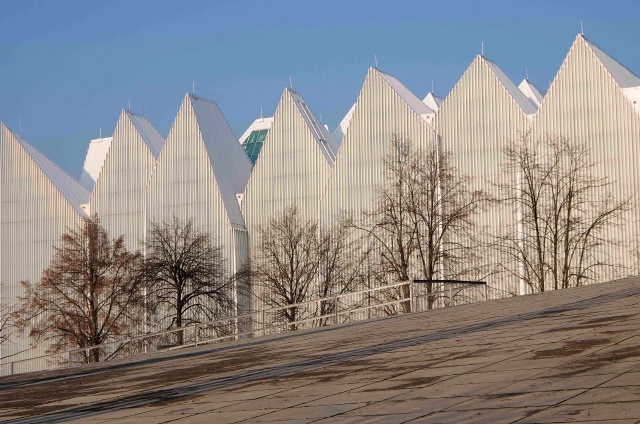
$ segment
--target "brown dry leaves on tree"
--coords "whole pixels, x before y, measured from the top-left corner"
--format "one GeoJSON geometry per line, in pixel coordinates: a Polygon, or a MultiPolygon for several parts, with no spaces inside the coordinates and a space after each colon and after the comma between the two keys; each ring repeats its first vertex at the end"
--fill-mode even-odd
{"type": "MultiPolygon", "coordinates": [[[[83,348],[102,344],[120,336],[137,331],[141,320],[143,299],[141,290],[143,279],[140,253],[130,253],[124,246],[124,236],[111,240],[96,216],[77,227],[69,231],[62,236],[49,267],[44,270],[40,282],[35,284],[28,281],[22,282],[25,295],[21,299],[20,308],[13,314],[16,328],[21,331],[28,330],[33,343],[49,345],[48,352],[55,353],[76,348],[83,348]]],[[[92,349],[88,355],[84,352],[86,362],[94,362],[102,359],[102,349],[92,349]]]]}

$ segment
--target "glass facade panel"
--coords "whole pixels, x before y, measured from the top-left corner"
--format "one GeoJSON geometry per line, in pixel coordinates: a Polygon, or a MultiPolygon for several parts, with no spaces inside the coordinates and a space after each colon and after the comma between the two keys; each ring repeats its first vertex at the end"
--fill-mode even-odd
{"type": "Polygon", "coordinates": [[[262,130],[258,130],[251,132],[247,138],[242,142],[242,146],[254,166],[259,155],[267,135],[269,129],[264,129],[262,130]]]}

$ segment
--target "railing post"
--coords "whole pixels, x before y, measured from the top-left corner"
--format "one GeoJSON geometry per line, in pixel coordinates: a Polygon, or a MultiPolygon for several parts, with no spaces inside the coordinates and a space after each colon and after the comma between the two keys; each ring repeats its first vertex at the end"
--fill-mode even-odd
{"type": "Polygon", "coordinates": [[[336,294],[334,297],[334,315],[335,321],[334,325],[337,325],[338,323],[338,297],[336,294]]]}
{"type": "Polygon", "coordinates": [[[414,289],[413,280],[409,280],[408,284],[409,284],[410,307],[410,312],[416,312],[416,306],[414,289]]]}
{"type": "Polygon", "coordinates": [[[266,334],[266,316],[265,309],[263,309],[262,312],[262,336],[265,336],[266,334]]]}
{"type": "Polygon", "coordinates": [[[10,375],[13,375],[14,373],[14,363],[16,362],[12,361],[10,364],[10,375]]]}
{"type": "Polygon", "coordinates": [[[197,346],[198,346],[198,332],[199,328],[197,327],[200,325],[196,324],[195,323],[194,329],[195,333],[194,338],[194,345],[197,346]]]}

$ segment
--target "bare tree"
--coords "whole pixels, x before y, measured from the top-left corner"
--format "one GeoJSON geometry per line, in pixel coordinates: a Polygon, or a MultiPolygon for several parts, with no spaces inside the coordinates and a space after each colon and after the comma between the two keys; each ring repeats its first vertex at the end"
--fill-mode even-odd
{"type": "Polygon", "coordinates": [[[510,183],[500,186],[505,202],[519,211],[517,228],[509,227],[499,238],[499,247],[520,265],[514,274],[533,291],[540,291],[577,286],[598,278],[605,268],[615,265],[609,262],[604,250],[607,244],[615,244],[612,229],[621,223],[621,217],[631,206],[631,199],[618,200],[611,193],[611,183],[605,178],[596,177],[588,146],[564,138],[547,136],[533,141],[529,134],[524,134],[520,139],[508,145],[505,149],[504,171],[512,176],[510,183]]]}
{"type": "MultiPolygon", "coordinates": [[[[349,240],[349,233],[339,225],[327,230],[320,228],[316,221],[303,221],[296,207],[292,206],[270,220],[267,225],[259,228],[257,249],[259,253],[253,262],[253,278],[259,285],[257,295],[267,307],[275,308],[292,305],[281,310],[276,319],[289,323],[313,316],[323,316],[334,312],[335,301],[327,300],[320,300],[318,310],[310,306],[302,307],[296,304],[315,299],[323,299],[351,291],[362,280],[364,273],[364,262],[359,242],[349,240]]],[[[328,320],[319,320],[319,325],[325,325],[328,320]]],[[[297,325],[291,324],[290,329],[296,329],[297,325]]]]}
{"type": "MultiPolygon", "coordinates": [[[[196,230],[192,220],[182,220],[174,216],[172,220],[160,223],[152,222],[146,239],[146,267],[149,290],[149,306],[151,310],[157,311],[161,322],[165,322],[166,329],[182,328],[193,323],[213,320],[230,314],[233,304],[234,277],[228,275],[221,245],[216,243],[213,234],[196,230]]],[[[177,332],[177,344],[184,344],[183,332],[177,332]]]]}
{"type": "Polygon", "coordinates": [[[11,309],[6,305],[2,305],[0,308],[0,343],[3,343],[9,339],[12,333],[13,325],[11,321],[11,309]]]}
{"type": "MultiPolygon", "coordinates": [[[[379,188],[375,209],[363,213],[362,219],[349,219],[348,225],[359,230],[374,243],[373,248],[382,272],[377,273],[385,281],[408,281],[417,277],[428,280],[435,280],[444,278],[453,279],[485,272],[478,264],[478,227],[475,220],[479,211],[491,204],[491,199],[481,191],[472,191],[469,187],[471,178],[459,174],[451,163],[451,154],[439,151],[436,145],[421,149],[415,147],[412,141],[394,135],[390,144],[390,150],[384,160],[385,184],[379,188]]],[[[431,295],[434,285],[430,282],[427,286],[428,308],[432,308],[436,297],[431,295]]],[[[404,313],[410,311],[410,301],[402,304],[404,313]]],[[[400,295],[404,298],[409,298],[408,285],[400,295]]]]}
{"type": "MultiPolygon", "coordinates": [[[[143,280],[140,254],[126,251],[123,235],[111,241],[106,230],[101,226],[98,217],[94,216],[78,227],[61,236],[61,246],[57,248],[49,267],[44,270],[40,282],[35,285],[27,281],[21,282],[26,296],[21,298],[20,308],[13,314],[17,330],[29,330],[29,335],[35,343],[52,343],[46,352],[54,353],[76,348],[83,348],[102,344],[120,335],[127,334],[136,328],[142,317],[142,296],[141,287],[143,280]]],[[[84,353],[86,362],[96,362],[102,359],[102,350],[97,348],[84,353]]]]}

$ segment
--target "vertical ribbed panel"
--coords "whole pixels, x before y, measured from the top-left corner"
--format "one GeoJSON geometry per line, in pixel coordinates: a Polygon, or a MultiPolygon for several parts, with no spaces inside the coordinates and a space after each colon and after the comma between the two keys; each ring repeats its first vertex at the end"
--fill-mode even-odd
{"type": "Polygon", "coordinates": [[[640,184],[639,156],[640,118],[612,75],[599,59],[583,36],[579,35],[572,46],[549,90],[534,121],[533,137],[556,136],[567,137],[573,141],[588,144],[591,152],[591,160],[595,162],[595,177],[604,177],[614,183],[610,190],[618,200],[632,197],[635,207],[625,217],[625,222],[621,229],[613,229],[612,238],[621,242],[621,246],[607,245],[605,250],[611,261],[625,265],[628,269],[615,268],[607,269],[602,281],[623,275],[639,273],[638,257],[631,252],[638,244],[640,214],[637,202],[637,191],[640,184]]]}
{"type": "Polygon", "coordinates": [[[286,208],[295,205],[298,209],[300,218],[305,221],[318,219],[320,200],[331,171],[332,157],[335,153],[329,146],[334,142],[325,138],[332,137],[328,132],[319,130],[317,120],[308,107],[301,107],[302,98],[287,87],[282,95],[274,116],[272,124],[247,186],[243,207],[251,245],[250,251],[254,254],[258,235],[258,228],[265,225],[286,208]],[[310,128],[310,122],[317,124],[310,128]]]}
{"type": "MultiPolygon", "coordinates": [[[[473,178],[471,189],[479,189],[496,195],[494,184],[509,183],[508,175],[502,173],[503,150],[507,142],[518,139],[529,126],[526,115],[499,78],[494,72],[495,65],[491,64],[482,56],[478,56],[473,62],[444,101],[434,118],[434,124],[441,137],[442,150],[452,152],[452,163],[460,173],[466,174],[473,178]]],[[[477,222],[480,228],[486,226],[490,234],[500,234],[508,225],[516,225],[516,212],[507,208],[496,208],[480,215],[477,222]]],[[[518,282],[510,275],[505,275],[503,279],[495,276],[488,280],[491,286],[499,290],[517,292],[518,282]]],[[[506,264],[505,260],[496,252],[485,249],[481,261],[486,264],[506,264]]],[[[501,297],[500,293],[491,290],[492,295],[501,297]]]]}
{"type": "MultiPolygon", "coordinates": [[[[71,204],[37,163],[27,149],[34,150],[31,146],[10,131],[6,126],[2,125],[1,152],[1,183],[0,235],[1,241],[0,250],[2,254],[0,273],[2,306],[15,307],[18,302],[18,297],[23,295],[20,283],[25,279],[38,284],[44,269],[48,267],[54,252],[54,246],[58,245],[61,235],[82,222],[84,218],[78,211],[78,207],[71,204]]],[[[34,349],[30,349],[30,342],[27,335],[15,334],[1,346],[0,356],[13,361],[44,354],[48,346],[43,344],[34,349]]],[[[41,369],[45,364],[32,363],[32,370],[41,369]]],[[[82,192],[81,187],[75,181],[78,187],[66,187],[72,191],[82,192]]],[[[63,171],[56,167],[59,178],[63,171]]],[[[72,178],[65,175],[69,183],[72,178]]]]}
{"type": "MultiPolygon", "coordinates": [[[[112,238],[125,235],[126,248],[132,251],[142,250],[142,243],[144,236],[144,206],[146,187],[155,166],[156,159],[131,118],[134,114],[126,111],[122,111],[115,130],[112,142],[91,198],[90,213],[98,215],[104,228],[108,231],[112,238]]],[[[156,131],[151,137],[162,139],[156,131]]],[[[140,116],[135,116],[139,120],[146,119],[140,116]]]]}
{"type": "Polygon", "coordinates": [[[197,230],[213,233],[217,242],[223,245],[223,255],[227,259],[228,273],[233,273],[245,259],[242,243],[236,250],[236,242],[245,243],[241,235],[234,234],[234,227],[241,230],[245,227],[231,221],[226,205],[233,211],[235,221],[242,220],[237,202],[232,191],[233,187],[245,184],[251,165],[242,148],[227,126],[219,126],[213,125],[220,120],[216,114],[222,115],[213,102],[201,107],[197,117],[193,102],[206,101],[187,94],[182,104],[149,183],[146,210],[147,222],[162,222],[176,216],[184,220],[192,219],[197,230]],[[241,155],[231,154],[216,159],[215,163],[226,161],[226,168],[243,173],[242,178],[223,172],[215,173],[208,153],[222,152],[234,149],[241,155]],[[227,190],[227,199],[222,199],[221,186],[227,190]],[[210,137],[204,138],[202,124],[208,125],[204,132],[210,137]],[[230,193],[233,201],[225,203],[228,198],[230,193]],[[241,157],[239,164],[233,159],[241,157]],[[208,123],[199,121],[208,119],[208,123]],[[244,182],[237,180],[244,178],[244,182]]]}
{"type": "MultiPolygon", "coordinates": [[[[357,214],[364,210],[372,210],[375,206],[376,192],[384,183],[384,160],[391,140],[394,135],[410,139],[418,146],[429,146],[437,142],[437,134],[427,123],[385,79],[377,69],[370,68],[356,103],[351,120],[345,134],[330,178],[323,198],[322,211],[323,223],[328,224],[335,221],[341,211],[351,211],[357,214]]],[[[414,103],[422,103],[405,89],[405,95],[411,95],[414,103]]]]}

